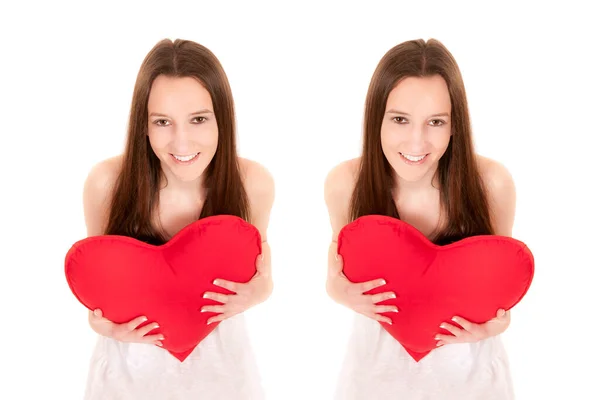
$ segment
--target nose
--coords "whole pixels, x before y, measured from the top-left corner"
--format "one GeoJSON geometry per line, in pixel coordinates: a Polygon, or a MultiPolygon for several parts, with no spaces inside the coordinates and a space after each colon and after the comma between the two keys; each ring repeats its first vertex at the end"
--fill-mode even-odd
{"type": "Polygon", "coordinates": [[[411,153],[416,154],[420,154],[424,150],[426,146],[427,132],[426,128],[420,125],[416,124],[412,124],[409,130],[409,134],[407,139],[411,153]]]}
{"type": "Polygon", "coordinates": [[[174,150],[181,154],[187,154],[186,151],[190,150],[191,138],[191,129],[185,124],[182,125],[177,125],[173,132],[172,142],[174,150]]]}

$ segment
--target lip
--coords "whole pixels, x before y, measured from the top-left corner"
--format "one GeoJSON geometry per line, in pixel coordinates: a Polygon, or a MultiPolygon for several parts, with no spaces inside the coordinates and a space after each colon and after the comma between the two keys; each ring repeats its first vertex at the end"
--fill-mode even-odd
{"type": "Polygon", "coordinates": [[[431,154],[429,153],[425,154],[425,155],[421,160],[417,161],[413,161],[409,160],[405,157],[404,157],[402,153],[399,153],[400,158],[407,164],[409,165],[413,165],[414,166],[423,164],[428,158],[428,156],[431,154]]]}
{"type": "Polygon", "coordinates": [[[187,161],[183,161],[179,160],[171,153],[169,153],[171,160],[177,164],[182,165],[189,165],[193,163],[198,159],[201,154],[201,152],[198,152],[193,158],[187,161]]]}

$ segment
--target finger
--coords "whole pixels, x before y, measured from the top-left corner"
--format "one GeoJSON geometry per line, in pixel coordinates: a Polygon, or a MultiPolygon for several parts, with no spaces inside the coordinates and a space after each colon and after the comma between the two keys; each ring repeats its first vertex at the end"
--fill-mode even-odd
{"type": "Polygon", "coordinates": [[[94,317],[98,318],[102,318],[103,317],[103,313],[102,313],[101,309],[95,309],[93,312],[94,317]]]}
{"type": "Polygon", "coordinates": [[[214,300],[223,304],[226,304],[230,296],[219,293],[211,292],[208,292],[204,293],[203,298],[214,300]]]}
{"type": "Polygon", "coordinates": [[[455,316],[451,320],[458,324],[465,330],[471,333],[475,332],[476,326],[471,322],[461,317],[455,316]]]}
{"type": "Polygon", "coordinates": [[[440,328],[444,329],[449,332],[454,336],[457,337],[461,337],[466,331],[460,328],[448,323],[441,323],[440,328]]]}
{"type": "Polygon", "coordinates": [[[380,322],[386,323],[387,324],[392,325],[392,321],[391,318],[384,316],[380,314],[370,314],[372,315],[367,315],[367,316],[380,322]]]}
{"type": "Polygon", "coordinates": [[[461,341],[458,337],[451,335],[447,335],[439,334],[435,336],[435,340],[439,343],[446,344],[452,344],[461,343],[465,341],[463,340],[461,341]]]}
{"type": "Polygon", "coordinates": [[[154,334],[156,335],[151,335],[145,336],[141,338],[141,342],[145,343],[154,344],[160,343],[160,346],[162,346],[162,342],[164,339],[164,335],[160,334],[154,334]]]}
{"type": "Polygon", "coordinates": [[[135,330],[136,334],[137,334],[141,337],[142,337],[146,336],[149,332],[160,327],[159,326],[157,323],[152,323],[142,327],[135,330]]]}
{"type": "Polygon", "coordinates": [[[229,317],[229,316],[223,313],[216,316],[211,317],[207,322],[207,325],[211,325],[209,324],[220,322],[224,320],[229,317]]]}
{"type": "Polygon", "coordinates": [[[145,316],[141,316],[134,319],[126,324],[128,332],[129,331],[133,331],[141,324],[147,321],[147,319],[145,316]]]}
{"type": "Polygon", "coordinates": [[[381,302],[385,300],[396,298],[395,294],[392,292],[384,292],[386,293],[374,294],[376,295],[371,295],[371,299],[374,304],[381,302]]]}
{"type": "Polygon", "coordinates": [[[215,285],[224,288],[233,292],[236,293],[239,291],[239,283],[234,282],[221,279],[217,279],[212,283],[215,285]]]}
{"type": "Polygon", "coordinates": [[[394,312],[398,312],[398,308],[396,306],[388,305],[383,305],[379,306],[375,306],[374,308],[374,312],[377,313],[394,312]]]}
{"type": "Polygon", "coordinates": [[[386,281],[382,279],[378,279],[370,281],[361,283],[359,285],[362,294],[363,293],[364,293],[381,286],[386,284],[386,281]]]}
{"type": "Polygon", "coordinates": [[[511,310],[507,311],[503,309],[499,309],[496,316],[499,320],[504,321],[509,320],[510,318],[510,311],[511,310]]]}
{"type": "Polygon", "coordinates": [[[205,312],[224,313],[225,311],[225,306],[219,305],[209,305],[207,306],[203,306],[201,310],[201,312],[205,312]]]}

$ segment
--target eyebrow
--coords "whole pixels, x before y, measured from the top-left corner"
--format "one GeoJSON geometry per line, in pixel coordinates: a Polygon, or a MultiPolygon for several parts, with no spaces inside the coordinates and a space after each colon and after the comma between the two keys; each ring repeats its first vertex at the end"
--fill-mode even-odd
{"type": "MultiPolygon", "coordinates": [[[[386,113],[393,114],[398,114],[403,115],[410,116],[410,114],[400,111],[393,109],[391,109],[386,112],[386,113]]],[[[438,113],[428,116],[431,117],[438,117],[443,116],[450,117],[449,113],[443,112],[445,113],[438,113]]]]}
{"type": "MultiPolygon", "coordinates": [[[[194,115],[203,114],[212,114],[213,112],[207,109],[203,109],[189,114],[190,116],[194,115]]],[[[149,116],[166,117],[169,115],[153,112],[149,114],[149,116]]]]}

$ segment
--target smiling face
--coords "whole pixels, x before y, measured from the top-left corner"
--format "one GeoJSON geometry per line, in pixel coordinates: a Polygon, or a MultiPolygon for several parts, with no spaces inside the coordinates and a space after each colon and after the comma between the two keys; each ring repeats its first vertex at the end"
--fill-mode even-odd
{"type": "Polygon", "coordinates": [[[437,169],[439,159],[443,156],[448,146],[451,136],[451,100],[445,80],[438,75],[427,77],[408,77],[400,81],[389,94],[381,129],[381,144],[384,155],[400,180],[411,182],[417,182],[424,179],[432,179],[437,169]]]}
{"type": "Polygon", "coordinates": [[[189,77],[171,77],[160,75],[154,81],[151,88],[148,103],[148,135],[151,146],[155,154],[160,159],[162,169],[168,179],[175,179],[188,182],[200,178],[216,153],[218,142],[218,128],[210,94],[196,79],[189,77]]]}

